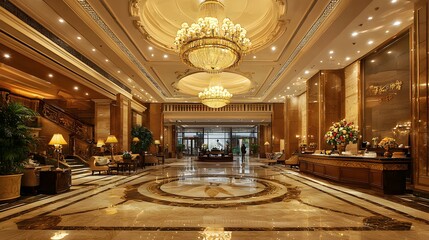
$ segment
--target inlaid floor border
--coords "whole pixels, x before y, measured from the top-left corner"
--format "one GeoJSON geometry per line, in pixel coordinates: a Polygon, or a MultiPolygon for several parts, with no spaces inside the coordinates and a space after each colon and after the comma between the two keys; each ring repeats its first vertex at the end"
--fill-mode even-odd
{"type": "MultiPolygon", "coordinates": [[[[390,211],[394,212],[403,216],[423,223],[429,225],[429,220],[413,216],[407,213],[387,206],[359,196],[350,193],[321,183],[309,177],[303,176],[301,172],[299,175],[295,174],[292,175],[300,178],[304,179],[313,183],[335,191],[337,191],[342,193],[372,204],[390,211]]],[[[338,198],[339,197],[332,194],[321,189],[317,188],[314,186],[297,179],[289,177],[293,174],[289,173],[283,173],[283,175],[287,177],[302,183],[303,184],[314,188],[317,189],[322,192],[330,195],[336,198],[338,198]]],[[[284,172],[286,170],[280,170],[284,172]]]]}

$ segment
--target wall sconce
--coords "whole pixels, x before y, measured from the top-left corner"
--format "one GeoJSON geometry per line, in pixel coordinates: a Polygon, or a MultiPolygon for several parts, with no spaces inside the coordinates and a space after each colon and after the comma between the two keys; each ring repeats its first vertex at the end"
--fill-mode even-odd
{"type": "Polygon", "coordinates": [[[67,143],[62,135],[63,134],[58,133],[56,134],[54,134],[52,138],[48,144],[49,145],[54,145],[55,149],[55,152],[57,152],[57,170],[61,170],[59,166],[59,161],[60,155],[62,152],[62,145],[67,145],[67,143]]]}
{"type": "Polygon", "coordinates": [[[109,143],[111,148],[111,160],[113,163],[113,147],[115,143],[119,143],[118,142],[117,138],[113,135],[109,135],[106,140],[105,142],[106,144],[109,143]]]}

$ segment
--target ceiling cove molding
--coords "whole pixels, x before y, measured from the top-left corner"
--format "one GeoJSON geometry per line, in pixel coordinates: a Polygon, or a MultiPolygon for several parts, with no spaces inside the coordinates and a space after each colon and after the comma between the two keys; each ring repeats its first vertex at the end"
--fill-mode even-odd
{"type": "Polygon", "coordinates": [[[85,0],[79,0],[78,3],[84,10],[93,20],[111,39],[121,50],[129,59],[133,64],[139,68],[139,69],[158,91],[166,98],[168,96],[154,79],[146,70],[142,64],[137,59],[125,45],[113,32],[108,26],[96,12],[90,4],[85,0]]]}
{"type": "Polygon", "coordinates": [[[327,5],[323,11],[323,12],[319,17],[301,40],[297,46],[293,51],[289,57],[282,66],[278,72],[270,82],[268,86],[266,91],[266,95],[262,98],[266,98],[268,93],[273,90],[272,89],[273,85],[280,77],[284,73],[287,68],[295,59],[298,54],[304,47],[313,36],[319,28],[332,12],[338,5],[339,4],[341,0],[331,0],[327,5]]]}
{"type": "Polygon", "coordinates": [[[44,36],[50,40],[55,44],[69,53],[79,60],[92,69],[97,72],[108,80],[127,92],[131,94],[131,89],[129,88],[120,81],[105,71],[100,67],[75,49],[73,48],[65,42],[42,25],[29,16],[24,12],[9,1],[7,0],[0,0],[0,6],[19,19],[44,36]]]}

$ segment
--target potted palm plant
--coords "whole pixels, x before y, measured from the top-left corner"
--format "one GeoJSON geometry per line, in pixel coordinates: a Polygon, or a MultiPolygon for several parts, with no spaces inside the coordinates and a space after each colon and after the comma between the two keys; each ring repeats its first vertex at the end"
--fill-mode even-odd
{"type": "Polygon", "coordinates": [[[185,145],[183,144],[179,144],[176,146],[177,158],[179,159],[183,158],[183,152],[185,149],[185,145]]]}
{"type": "Polygon", "coordinates": [[[26,124],[29,121],[36,116],[35,112],[19,103],[0,100],[0,201],[11,200],[20,197],[20,192],[21,180],[24,164],[29,154],[31,145],[35,140],[26,124]]]}

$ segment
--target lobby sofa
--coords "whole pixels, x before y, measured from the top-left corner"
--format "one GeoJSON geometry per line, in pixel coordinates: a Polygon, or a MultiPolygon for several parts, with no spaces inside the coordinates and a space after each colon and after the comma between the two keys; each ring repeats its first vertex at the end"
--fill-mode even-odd
{"type": "MultiPolygon", "coordinates": [[[[92,156],[88,162],[90,168],[92,172],[93,175],[95,171],[96,173],[97,171],[100,175],[101,173],[102,172],[106,172],[107,174],[110,169],[109,168],[110,165],[110,168],[115,167],[115,162],[123,162],[123,160],[122,155],[114,155],[113,157],[113,161],[111,161],[111,156],[92,156]]],[[[140,165],[140,158],[139,154],[132,154],[131,162],[132,161],[136,161],[136,165],[140,165]]]]}

